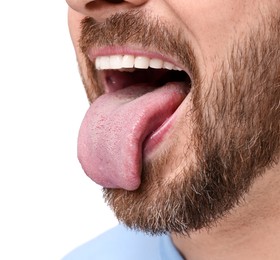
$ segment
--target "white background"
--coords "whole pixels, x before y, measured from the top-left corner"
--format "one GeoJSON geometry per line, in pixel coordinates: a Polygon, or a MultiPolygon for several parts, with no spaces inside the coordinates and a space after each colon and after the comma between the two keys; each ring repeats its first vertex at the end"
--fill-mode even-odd
{"type": "Polygon", "coordinates": [[[71,250],[117,224],[112,213],[103,201],[101,189],[96,185],[83,173],[76,156],[76,145],[79,126],[88,107],[87,99],[81,83],[73,50],[67,28],[67,4],[62,0],[37,1],[39,0],[15,1],[3,0],[0,5],[0,147],[0,259],[7,260],[23,259],[30,260],[47,260],[60,259],[71,250]]]}

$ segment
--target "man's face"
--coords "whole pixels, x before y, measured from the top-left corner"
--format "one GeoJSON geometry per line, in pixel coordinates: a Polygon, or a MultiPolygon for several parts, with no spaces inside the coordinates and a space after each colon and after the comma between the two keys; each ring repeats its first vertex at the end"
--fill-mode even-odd
{"type": "Polygon", "coordinates": [[[83,80],[91,105],[82,124],[79,136],[78,156],[84,170],[95,181],[105,187],[104,196],[115,212],[117,217],[128,226],[152,233],[173,232],[184,233],[208,227],[234,207],[258,177],[277,163],[279,158],[280,72],[280,28],[279,1],[221,0],[206,1],[166,0],[88,1],[68,0],[70,31],[74,44],[83,80]]]}

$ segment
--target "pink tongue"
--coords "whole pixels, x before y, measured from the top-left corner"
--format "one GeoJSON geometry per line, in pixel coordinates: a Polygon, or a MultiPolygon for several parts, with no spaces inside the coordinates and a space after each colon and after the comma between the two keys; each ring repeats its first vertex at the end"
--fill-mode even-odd
{"type": "Polygon", "coordinates": [[[180,84],[171,84],[170,85],[155,89],[142,85],[133,86],[100,96],[91,106],[86,114],[81,126],[78,143],[78,156],[81,164],[87,175],[97,183],[108,188],[122,188],[128,190],[133,190],[137,189],[141,181],[142,155],[142,146],[143,142],[148,135],[159,127],[168,118],[172,115],[185,97],[185,92],[180,84]]]}

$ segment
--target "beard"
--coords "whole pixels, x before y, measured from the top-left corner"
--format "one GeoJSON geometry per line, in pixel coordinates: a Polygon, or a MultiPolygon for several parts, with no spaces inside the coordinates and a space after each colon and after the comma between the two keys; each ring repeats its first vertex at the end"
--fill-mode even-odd
{"type": "MultiPolygon", "coordinates": [[[[163,154],[155,159],[143,162],[140,188],[134,191],[128,191],[120,189],[104,189],[104,197],[106,201],[114,211],[118,220],[131,228],[152,234],[173,233],[186,234],[204,228],[209,228],[236,206],[250,189],[255,180],[261,176],[271,167],[278,162],[280,142],[280,52],[279,48],[280,36],[280,18],[264,18],[252,33],[232,44],[226,57],[208,81],[203,82],[195,62],[195,56],[189,44],[183,41],[181,32],[174,35],[170,33],[171,29],[158,21],[146,23],[144,14],[131,12],[116,15],[108,20],[104,24],[100,24],[87,17],[82,24],[82,34],[80,42],[81,49],[85,53],[89,45],[117,44],[121,45],[125,43],[134,42],[146,47],[152,45],[165,52],[179,57],[181,61],[189,67],[192,75],[192,83],[191,96],[192,110],[184,115],[192,122],[191,137],[184,146],[185,150],[183,154],[174,154],[178,143],[174,142],[163,154]],[[162,175],[167,166],[176,170],[180,164],[180,171],[170,172],[170,176],[162,175]],[[169,46],[165,46],[164,39],[168,33],[169,46]],[[129,22],[131,30],[134,34],[127,34],[127,26],[129,22]],[[149,34],[154,36],[151,40],[149,34]]],[[[85,86],[90,97],[93,87],[98,95],[103,94],[94,74],[92,65],[87,59],[89,83],[85,86]]],[[[183,123],[176,130],[177,135],[182,134],[189,127],[183,123]]]]}

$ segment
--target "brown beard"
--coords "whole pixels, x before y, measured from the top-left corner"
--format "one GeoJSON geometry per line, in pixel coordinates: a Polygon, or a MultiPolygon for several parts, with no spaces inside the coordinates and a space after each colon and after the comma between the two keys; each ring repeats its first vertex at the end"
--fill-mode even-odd
{"type": "MultiPolygon", "coordinates": [[[[187,144],[186,154],[195,153],[195,161],[189,160],[187,156],[180,155],[182,162],[172,159],[174,146],[167,150],[165,154],[156,160],[145,162],[143,166],[141,187],[135,191],[127,191],[119,189],[104,189],[104,195],[105,199],[114,211],[118,219],[129,227],[153,234],[172,232],[185,234],[206,227],[210,227],[239,203],[242,198],[249,190],[254,180],[260,176],[279,159],[280,135],[280,52],[279,48],[280,36],[280,20],[275,18],[268,22],[266,18],[252,34],[234,44],[228,56],[219,70],[214,73],[210,84],[206,86],[202,84],[195,61],[195,57],[189,44],[183,41],[180,33],[174,34],[170,33],[171,29],[157,21],[148,21],[143,14],[130,12],[116,15],[108,20],[103,24],[99,24],[90,18],[86,18],[82,24],[81,49],[85,53],[89,45],[122,45],[126,43],[138,43],[144,47],[155,46],[161,51],[177,57],[190,68],[192,79],[192,103],[193,109],[190,116],[193,124],[191,145],[187,144]],[[161,175],[162,169],[171,164],[176,167],[180,164],[186,165],[181,172],[170,178],[161,175]],[[167,35],[170,43],[168,46],[164,43],[167,35]]],[[[92,82],[85,87],[92,90],[97,85],[94,78],[92,65],[88,62],[88,72],[92,82]]],[[[94,91],[99,95],[103,92],[99,90],[94,91]]]]}

